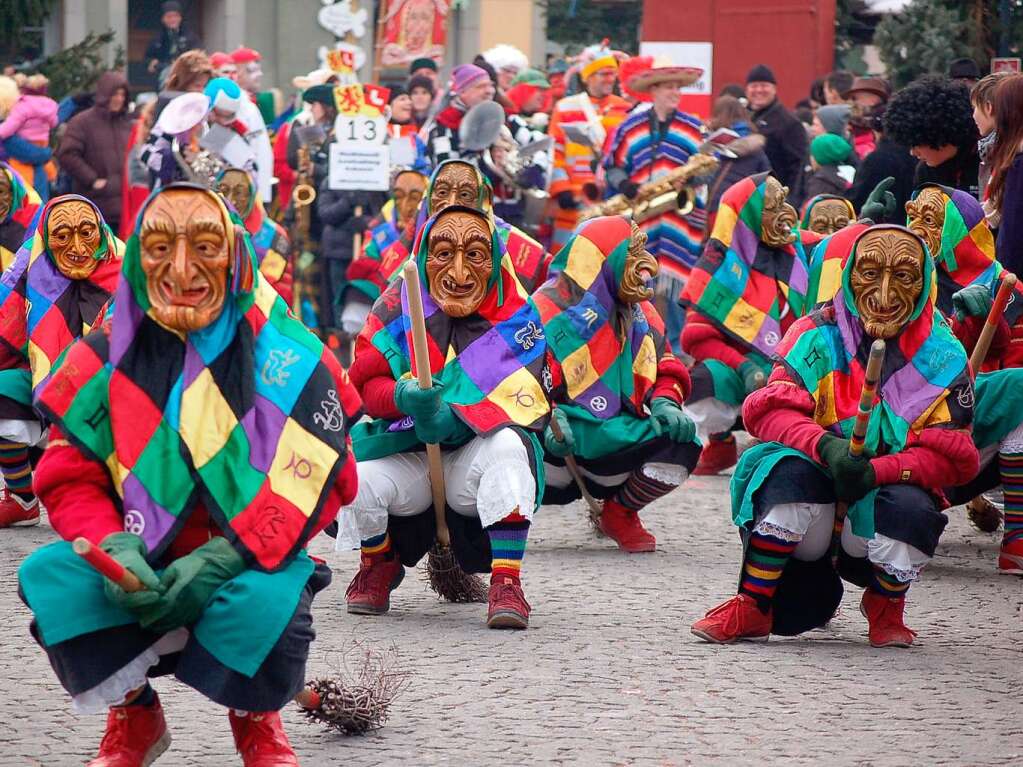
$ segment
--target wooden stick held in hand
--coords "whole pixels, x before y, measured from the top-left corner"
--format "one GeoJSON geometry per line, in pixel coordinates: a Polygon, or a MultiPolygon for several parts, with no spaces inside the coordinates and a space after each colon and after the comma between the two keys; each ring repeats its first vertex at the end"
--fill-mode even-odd
{"type": "MultiPolygon", "coordinates": [[[[429,359],[429,351],[418,271],[415,261],[410,261],[404,266],[403,273],[408,297],[409,311],[412,330],[412,353],[417,371],[417,379],[420,388],[426,390],[432,388],[432,378],[429,359]]],[[[440,446],[436,444],[427,444],[426,448],[436,522],[438,542],[445,547],[450,546],[450,534],[446,522],[446,500],[443,467],[440,446]]]]}
{"type": "Polygon", "coordinates": [[[72,548],[75,553],[84,559],[103,576],[118,584],[126,592],[137,592],[145,589],[144,585],[137,576],[99,547],[94,545],[87,539],[83,537],[77,537],[72,543],[72,548]]]}
{"type": "MultiPolygon", "coordinates": [[[[573,455],[569,453],[565,458],[566,466],[588,507],[591,520],[594,524],[598,522],[602,513],[602,506],[589,492],[573,455]]],[[[550,427],[555,439],[562,443],[566,440],[564,435],[553,413],[550,422],[550,427]]]]}
{"type": "Polygon", "coordinates": [[[997,293],[975,346],[970,355],[970,364],[976,376],[986,357],[1000,320],[1003,315],[1017,283],[1016,275],[1009,273],[1001,280],[997,293]]]}
{"type": "Polygon", "coordinates": [[[849,453],[853,456],[859,456],[863,452],[866,433],[883,364],[886,348],[885,340],[878,339],[873,342],[869,354],[856,418],[850,442],[849,453]]]}

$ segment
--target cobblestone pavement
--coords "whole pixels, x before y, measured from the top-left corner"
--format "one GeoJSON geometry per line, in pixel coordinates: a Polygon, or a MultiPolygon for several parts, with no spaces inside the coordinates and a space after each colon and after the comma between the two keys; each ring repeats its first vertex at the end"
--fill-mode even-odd
{"type": "MultiPolygon", "coordinates": [[[[564,764],[606,765],[811,764],[873,765],[1018,764],[1023,760],[1023,723],[1012,712],[1020,694],[1022,581],[994,573],[998,537],[977,533],[955,509],[935,562],[912,592],[907,622],[920,633],[912,650],[870,649],[854,588],[830,627],[801,638],[723,647],[704,645],[689,633],[689,623],[734,590],[739,546],[726,512],[727,478],[696,478],[644,514],[659,543],[656,554],[626,557],[589,532],[581,506],[543,509],[532,531],[524,569],[526,591],[534,609],[529,632],[495,632],[484,628],[485,606],[441,604],[417,577],[408,578],[394,595],[389,616],[355,617],[344,612],[343,591],[357,566],[357,553],[328,554],[336,579],[314,604],[319,637],[313,648],[309,676],[328,672],[338,653],[355,640],[384,648],[394,646],[413,676],[385,728],[366,737],[344,739],[304,723],[292,706],[285,714],[289,734],[305,765],[564,764]]],[[[76,717],[27,630],[29,614],[16,597],[15,571],[25,554],[54,536],[45,526],[0,532],[0,609],[4,628],[0,663],[0,765],[80,765],[95,751],[104,717],[76,717]]],[[[225,713],[172,679],[156,680],[175,742],[156,765],[236,765],[225,713]]],[[[317,540],[313,553],[326,554],[329,541],[317,540]]]]}

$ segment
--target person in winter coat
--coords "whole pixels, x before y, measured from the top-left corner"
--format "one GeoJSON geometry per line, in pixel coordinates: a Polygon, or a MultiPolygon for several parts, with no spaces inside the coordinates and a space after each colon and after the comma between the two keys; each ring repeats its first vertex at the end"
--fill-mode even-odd
{"type": "Polygon", "coordinates": [[[700,151],[712,151],[719,161],[719,167],[709,184],[707,208],[708,216],[707,233],[713,229],[713,223],[723,192],[734,184],[746,177],[771,170],[771,165],[764,151],[766,139],[756,131],[750,123],[749,112],[739,99],[731,95],[722,95],[716,100],[708,126],[712,134],[700,151]]]}
{"type": "MultiPolygon", "coordinates": [[[[12,104],[9,98],[10,88],[6,82],[0,106],[0,142],[16,137],[40,149],[49,149],[50,131],[57,126],[57,102],[45,95],[49,80],[43,75],[37,74],[26,78],[20,86],[11,82],[17,95],[12,104]]],[[[12,165],[36,189],[44,203],[49,198],[49,186],[56,178],[56,166],[48,160],[41,164],[25,164],[12,155],[8,158],[12,165]]]]}
{"type": "Polygon", "coordinates": [[[993,102],[994,108],[996,140],[989,154],[991,171],[988,206],[998,225],[996,248],[996,259],[1007,269],[1017,274],[1023,273],[1023,124],[1020,120],[1020,111],[1023,107],[1023,75],[1016,74],[1004,79],[995,90],[993,102]]]}
{"type": "MultiPolygon", "coordinates": [[[[797,189],[807,152],[807,135],[802,123],[778,101],[775,75],[767,65],[760,64],[754,67],[747,76],[746,92],[755,126],[766,138],[765,152],[771,163],[772,173],[782,184],[792,190],[797,189]]],[[[802,200],[790,200],[794,204],[799,204],[802,200]]]]}
{"type": "Polygon", "coordinates": [[[128,113],[128,81],[120,72],[104,72],[97,82],[93,106],[74,116],[68,124],[57,153],[59,163],[71,176],[71,192],[89,198],[97,205],[106,221],[114,231],[118,231],[122,216],[122,175],[132,121],[128,113]]]}
{"type": "Polygon", "coordinates": [[[823,194],[843,195],[849,188],[855,171],[849,161],[854,148],[843,138],[829,132],[813,139],[810,146],[812,172],[806,180],[804,190],[808,198],[823,194]]]}
{"type": "Polygon", "coordinates": [[[883,179],[891,177],[895,180],[889,189],[895,197],[895,204],[891,217],[885,216],[874,219],[876,223],[904,223],[904,205],[910,198],[914,188],[913,180],[916,164],[907,147],[897,143],[883,129],[884,106],[875,108],[874,123],[876,138],[876,149],[865,157],[857,170],[852,187],[844,195],[853,205],[857,212],[861,211],[871,193],[883,179]]]}

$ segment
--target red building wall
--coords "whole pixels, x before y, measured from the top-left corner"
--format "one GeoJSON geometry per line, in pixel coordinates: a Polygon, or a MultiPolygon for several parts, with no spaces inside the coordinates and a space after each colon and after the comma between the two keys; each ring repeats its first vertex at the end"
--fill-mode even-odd
{"type": "Polygon", "coordinates": [[[832,70],[834,57],[835,0],[658,0],[644,0],[641,40],[645,42],[709,42],[713,44],[711,90],[714,95],[727,83],[744,84],[746,75],[755,64],[764,63],[771,67],[777,79],[780,99],[790,107],[807,96],[812,80],[832,70]]]}

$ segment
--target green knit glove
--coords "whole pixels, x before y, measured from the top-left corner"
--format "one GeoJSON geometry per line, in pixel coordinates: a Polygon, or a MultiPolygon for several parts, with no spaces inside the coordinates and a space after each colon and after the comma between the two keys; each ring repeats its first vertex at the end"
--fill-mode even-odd
{"type": "Polygon", "coordinates": [[[163,608],[165,590],[161,585],[159,578],[146,561],[147,546],[140,536],[131,533],[121,532],[108,535],[101,541],[100,548],[134,574],[146,586],[145,590],[134,592],[126,592],[115,582],[107,578],[103,578],[105,595],[112,603],[136,617],[140,622],[155,614],[163,608]]]}
{"type": "Polygon", "coordinates": [[[692,442],[696,435],[696,428],[695,424],[672,399],[665,397],[657,397],[651,401],[651,416],[655,430],[659,434],[666,434],[673,441],[681,444],[692,442]]]}
{"type": "Polygon", "coordinates": [[[455,414],[450,405],[441,401],[437,410],[431,416],[414,416],[414,429],[417,437],[423,442],[429,444],[438,444],[453,441],[456,436],[463,433],[462,422],[455,414]]]}
{"type": "Polygon", "coordinates": [[[876,485],[876,476],[869,458],[866,454],[857,457],[849,454],[850,440],[828,433],[822,436],[818,445],[818,452],[831,473],[836,496],[839,501],[850,503],[857,501],[871,491],[876,485]]]}
{"type": "Polygon", "coordinates": [[[142,623],[143,627],[161,633],[192,624],[198,620],[213,595],[223,584],[242,573],[246,568],[244,559],[225,538],[218,536],[184,556],[179,558],[163,571],[159,582],[166,590],[166,608],[142,623]]]}
{"type": "Polygon", "coordinates": [[[417,421],[434,416],[441,408],[443,384],[435,380],[431,389],[421,389],[416,378],[403,378],[397,381],[394,396],[395,405],[401,412],[411,416],[417,421]]]}
{"type": "Polygon", "coordinates": [[[993,304],[990,287],[980,284],[975,284],[966,287],[954,293],[952,297],[952,302],[956,319],[961,321],[966,317],[987,317],[993,304]]]}
{"type": "Polygon", "coordinates": [[[752,360],[748,359],[739,365],[737,372],[742,381],[747,396],[751,394],[763,386],[766,382],[769,375],[760,364],[752,360]]]}
{"type": "Polygon", "coordinates": [[[876,223],[889,219],[894,213],[896,205],[896,199],[890,190],[896,179],[890,176],[882,180],[871,192],[861,208],[860,218],[867,218],[876,223]]]}
{"type": "Polygon", "coordinates": [[[553,456],[562,458],[573,453],[575,446],[574,435],[567,416],[560,408],[552,408],[552,420],[556,421],[562,432],[565,441],[559,441],[555,436],[549,424],[544,430],[544,446],[546,451],[553,456]]]}

